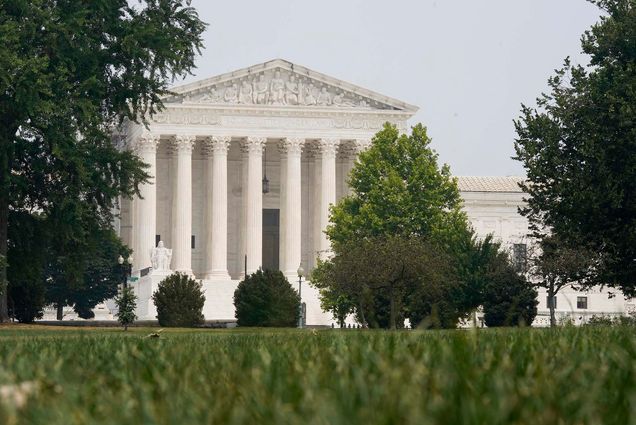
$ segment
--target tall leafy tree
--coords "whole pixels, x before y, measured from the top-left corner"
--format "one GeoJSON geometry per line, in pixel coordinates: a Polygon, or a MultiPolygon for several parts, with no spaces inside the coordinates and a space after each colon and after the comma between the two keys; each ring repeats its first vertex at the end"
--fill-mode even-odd
{"type": "Polygon", "coordinates": [[[621,289],[626,296],[636,296],[636,0],[590,0],[604,12],[604,17],[582,36],[582,51],[590,57],[588,66],[574,65],[568,60],[548,82],[550,91],[538,98],[536,109],[523,105],[521,118],[515,123],[518,136],[515,145],[516,157],[527,170],[527,181],[522,188],[529,195],[528,205],[521,213],[528,217],[535,235],[555,234],[564,245],[569,247],[588,246],[604,258],[593,271],[589,284],[606,284],[621,289]]]}
{"type": "MultiPolygon", "coordinates": [[[[66,273],[77,279],[85,273],[82,263],[72,257],[72,251],[82,246],[86,226],[70,226],[77,217],[84,217],[104,226],[111,221],[111,208],[119,195],[130,196],[136,192],[138,184],[147,178],[143,163],[131,153],[117,150],[111,142],[110,130],[124,119],[136,120],[151,115],[162,108],[161,96],[167,93],[172,78],[186,74],[194,67],[194,58],[202,46],[201,35],[205,26],[187,0],[147,0],[135,2],[124,0],[14,0],[0,3],[0,159],[0,257],[7,258],[9,211],[33,211],[54,216],[57,223],[64,224],[57,235],[60,244],[69,249],[64,266],[66,273]]],[[[6,267],[0,268],[0,321],[7,320],[6,267]]]]}
{"type": "Polygon", "coordinates": [[[557,324],[555,313],[556,305],[555,298],[561,289],[570,286],[577,288],[587,286],[594,271],[599,267],[599,256],[587,247],[583,246],[572,247],[565,245],[555,234],[543,238],[540,243],[538,252],[534,253],[530,261],[529,275],[534,286],[545,289],[547,293],[550,316],[550,324],[553,328],[557,324]]]}
{"type": "Polygon", "coordinates": [[[410,308],[415,323],[428,315],[433,306],[440,307],[439,296],[451,300],[444,308],[444,326],[455,323],[457,319],[481,303],[478,269],[488,262],[490,251],[498,251],[489,238],[483,244],[475,238],[468,225],[455,179],[451,175],[448,165],[439,166],[437,154],[430,147],[431,141],[421,123],[413,126],[411,134],[400,134],[395,126],[388,124],[374,137],[371,147],[361,154],[349,178],[352,194],[344,198],[332,208],[331,223],[326,232],[332,243],[334,254],[333,260],[321,264],[312,278],[320,288],[323,304],[340,318],[354,309],[364,323],[378,322],[394,327],[410,308]],[[427,272],[414,266],[417,260],[403,271],[409,275],[405,278],[389,264],[383,266],[389,274],[381,272],[375,263],[389,259],[399,265],[412,258],[416,250],[400,250],[405,258],[398,258],[388,250],[378,251],[382,246],[396,242],[398,246],[409,241],[419,241],[454,259],[455,267],[451,278],[439,261],[436,266],[454,285],[432,286],[416,291],[410,282],[423,280],[427,272]],[[413,302],[415,296],[427,297],[427,302],[413,302]],[[364,267],[370,268],[373,272],[363,273],[364,267]],[[371,310],[384,313],[371,316],[371,310]]]}
{"type": "Polygon", "coordinates": [[[455,179],[451,176],[449,167],[445,164],[439,168],[438,156],[430,146],[431,141],[426,132],[426,128],[420,124],[413,127],[411,134],[400,134],[396,127],[387,123],[381,131],[376,134],[369,149],[361,153],[349,179],[352,194],[342,199],[331,211],[331,224],[326,231],[335,251],[345,242],[374,236],[391,235],[422,236],[448,247],[468,232],[467,218],[462,210],[461,200],[455,179]]]}

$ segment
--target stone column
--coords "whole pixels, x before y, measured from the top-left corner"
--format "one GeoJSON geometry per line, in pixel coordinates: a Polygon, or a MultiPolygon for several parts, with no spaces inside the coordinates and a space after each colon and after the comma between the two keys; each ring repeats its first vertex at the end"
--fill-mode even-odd
{"type": "Polygon", "coordinates": [[[146,171],[150,175],[149,182],[139,185],[139,189],[141,197],[135,199],[133,209],[133,227],[132,242],[134,254],[134,259],[133,270],[139,270],[151,266],[150,252],[155,245],[156,225],[156,155],[159,138],[158,136],[148,134],[143,136],[135,142],[134,153],[145,163],[149,165],[146,171]]]}
{"type": "Polygon", "coordinates": [[[370,146],[370,141],[365,139],[357,139],[352,141],[349,145],[348,149],[344,152],[344,156],[346,159],[345,163],[344,176],[343,175],[345,187],[344,195],[347,196],[351,194],[351,189],[348,183],[350,176],[351,171],[359,154],[370,146]]]}
{"type": "Polygon", "coordinates": [[[301,261],[301,241],[302,237],[301,200],[301,154],[305,139],[299,138],[282,139],[279,145],[281,156],[281,166],[286,168],[280,171],[285,180],[282,186],[284,191],[281,195],[281,222],[285,228],[280,230],[285,242],[281,244],[281,261],[280,270],[289,278],[294,278],[301,261]]]}
{"type": "Polygon", "coordinates": [[[262,234],[263,230],[262,225],[262,156],[264,147],[267,139],[263,137],[248,137],[242,144],[242,151],[247,155],[242,158],[247,161],[247,175],[245,180],[246,184],[243,193],[243,201],[245,218],[244,235],[244,255],[247,255],[247,270],[248,274],[256,271],[262,264],[262,234]]]}
{"type": "Polygon", "coordinates": [[[231,138],[227,136],[213,136],[206,140],[204,150],[207,162],[206,173],[206,254],[205,260],[206,268],[205,279],[212,280],[230,280],[227,268],[227,229],[228,225],[227,218],[228,203],[227,192],[227,156],[231,138]]]}
{"type": "Polygon", "coordinates": [[[191,254],[192,218],[192,153],[195,138],[192,136],[177,136],[174,141],[173,146],[177,157],[175,191],[173,195],[174,213],[172,225],[172,245],[173,252],[171,269],[175,271],[192,275],[191,254]]]}
{"type": "Polygon", "coordinates": [[[336,202],[336,155],[339,143],[339,139],[320,139],[318,145],[320,156],[320,195],[319,214],[320,232],[318,242],[318,249],[320,258],[326,258],[330,255],[331,249],[330,243],[324,231],[329,223],[329,207],[336,202]]]}

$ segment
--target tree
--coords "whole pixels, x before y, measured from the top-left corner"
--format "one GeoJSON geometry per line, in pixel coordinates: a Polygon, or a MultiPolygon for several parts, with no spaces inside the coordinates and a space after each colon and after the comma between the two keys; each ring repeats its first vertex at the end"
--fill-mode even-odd
{"type": "Polygon", "coordinates": [[[153,294],[152,298],[157,310],[157,318],[161,326],[170,327],[192,327],[203,324],[204,318],[202,312],[205,301],[201,282],[190,277],[189,275],[181,273],[174,273],[159,283],[158,288],[153,294]]]}
{"type": "Polygon", "coordinates": [[[9,283],[8,288],[8,304],[10,316],[25,324],[42,317],[46,302],[45,295],[46,291],[45,270],[48,241],[46,222],[41,215],[22,212],[12,211],[10,215],[11,226],[9,232],[8,262],[10,266],[8,270],[9,283]]]}
{"type": "Polygon", "coordinates": [[[118,308],[117,316],[119,323],[123,326],[125,331],[129,328],[127,327],[133,324],[137,317],[135,313],[137,296],[134,293],[133,289],[129,287],[124,287],[119,295],[115,298],[115,302],[118,308]]]}
{"type": "Polygon", "coordinates": [[[331,222],[326,231],[335,253],[341,252],[340,245],[370,237],[391,235],[420,236],[443,247],[451,246],[468,232],[468,225],[455,179],[450,175],[450,168],[446,165],[438,167],[436,154],[430,147],[431,139],[427,136],[425,127],[420,124],[413,127],[411,135],[400,134],[396,127],[387,123],[374,137],[370,148],[360,154],[349,178],[351,193],[331,209],[331,222]]]}
{"type": "MultiPolygon", "coordinates": [[[[413,325],[431,316],[434,309],[438,319],[431,326],[453,326],[457,321],[482,304],[483,288],[486,282],[484,271],[501,250],[489,237],[482,241],[478,240],[468,225],[455,179],[451,175],[448,165],[438,166],[437,155],[430,147],[430,139],[421,123],[413,127],[411,135],[400,135],[396,127],[387,124],[374,138],[370,148],[361,154],[349,177],[349,182],[352,193],[332,208],[331,223],[326,232],[332,243],[334,254],[332,262],[343,261],[354,254],[356,245],[363,246],[366,240],[377,238],[420,238],[452,260],[454,270],[452,274],[443,267],[446,261],[440,261],[441,273],[450,280],[440,286],[427,286],[410,289],[407,302],[402,306],[405,310],[390,308],[391,299],[396,300],[377,284],[369,285],[344,273],[336,279],[327,263],[320,264],[313,280],[318,279],[323,307],[330,309],[341,308],[341,315],[355,310],[358,315],[369,314],[369,318],[358,318],[367,324],[371,318],[377,323],[396,321],[409,310],[413,325]],[[365,310],[364,305],[373,307],[374,314],[365,310]]],[[[360,261],[368,263],[378,258],[373,246],[358,256],[360,261]]],[[[346,264],[341,270],[351,270],[356,264],[346,264]]]]}
{"type": "Polygon", "coordinates": [[[340,328],[345,328],[345,321],[348,316],[356,311],[356,300],[352,295],[344,291],[336,285],[334,263],[331,261],[321,261],[319,258],[318,265],[312,270],[311,283],[314,287],[319,289],[321,308],[332,313],[334,319],[337,321],[340,328]]]}
{"type": "MultiPolygon", "coordinates": [[[[111,223],[112,207],[118,197],[138,194],[137,186],[148,178],[142,162],[130,152],[117,150],[111,140],[111,128],[126,119],[137,121],[153,114],[162,108],[161,96],[167,93],[171,77],[186,75],[194,65],[194,58],[203,44],[201,36],[205,26],[187,0],[147,0],[136,4],[125,0],[86,1],[70,0],[53,2],[44,0],[16,0],[0,4],[0,40],[3,47],[0,56],[0,256],[7,257],[9,211],[37,211],[46,216],[59,214],[58,224],[72,224],[69,220],[79,215],[92,216],[100,223],[111,223]]],[[[0,321],[7,320],[6,266],[0,269],[0,321]]],[[[84,236],[81,230],[65,225],[66,233],[60,232],[60,243],[71,247],[84,236]]],[[[69,257],[65,261],[66,274],[78,281],[85,271],[69,257]]]]}
{"type": "Polygon", "coordinates": [[[537,99],[537,109],[522,105],[522,115],[515,123],[517,134],[515,146],[516,157],[527,170],[527,182],[521,186],[529,196],[527,208],[520,210],[528,218],[535,235],[555,235],[569,247],[584,246],[601,255],[603,260],[590,277],[589,284],[604,284],[621,289],[626,297],[636,296],[636,168],[636,50],[633,43],[636,38],[636,3],[632,0],[592,0],[607,14],[582,36],[582,51],[591,59],[587,66],[574,66],[567,58],[563,67],[547,82],[551,91],[537,99]]]}
{"type": "MultiPolygon", "coordinates": [[[[47,301],[58,307],[58,319],[61,320],[61,309],[66,305],[71,305],[79,316],[85,319],[89,319],[94,317],[93,309],[97,304],[113,297],[117,291],[117,286],[121,281],[121,274],[116,259],[120,254],[126,258],[130,255],[131,250],[123,245],[110,225],[106,224],[100,227],[96,225],[85,229],[81,238],[75,240],[69,245],[60,242],[56,237],[58,230],[49,228],[49,242],[47,246],[47,265],[44,278],[46,283],[47,301]]],[[[82,221],[75,221],[76,226],[83,226],[82,221]]]]}
{"type": "Polygon", "coordinates": [[[593,272],[597,266],[597,255],[589,249],[580,246],[570,247],[566,245],[555,235],[545,237],[540,241],[539,252],[533,255],[530,262],[529,274],[534,285],[546,289],[550,314],[550,323],[552,327],[556,326],[555,305],[556,296],[561,289],[567,286],[582,287],[587,286],[593,272]]]}
{"type": "Polygon", "coordinates": [[[235,314],[238,326],[283,327],[291,327],[296,326],[299,317],[300,297],[280,271],[266,270],[259,269],[239,283],[234,295],[235,314]]]}
{"type": "MultiPolygon", "coordinates": [[[[400,327],[405,317],[409,316],[409,304],[413,310],[413,294],[421,295],[426,290],[436,289],[454,280],[449,258],[421,237],[406,237],[397,235],[368,238],[340,245],[340,249],[329,262],[320,262],[312,274],[312,284],[319,288],[325,306],[325,294],[330,299],[344,299],[348,308],[357,312],[360,321],[372,327],[383,327],[393,329],[400,327]]],[[[418,323],[422,317],[414,315],[410,316],[418,323]]]]}
{"type": "Polygon", "coordinates": [[[484,291],[484,322],[488,327],[509,326],[530,326],[537,314],[537,292],[524,277],[516,272],[510,264],[503,264],[491,272],[491,278],[484,291]]]}

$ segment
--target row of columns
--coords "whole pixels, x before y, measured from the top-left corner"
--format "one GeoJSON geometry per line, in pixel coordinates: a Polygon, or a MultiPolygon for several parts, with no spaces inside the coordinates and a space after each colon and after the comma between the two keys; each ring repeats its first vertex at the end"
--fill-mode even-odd
{"type": "MultiPolygon", "coordinates": [[[[231,138],[227,136],[213,136],[205,139],[203,152],[206,156],[206,250],[204,279],[225,280],[229,279],[227,264],[227,233],[228,219],[227,178],[227,159],[231,138]]],[[[281,176],[280,211],[280,269],[288,276],[294,276],[301,261],[302,247],[301,192],[301,157],[306,141],[301,138],[284,138],[279,143],[281,176]]],[[[265,137],[247,137],[241,142],[242,168],[242,195],[240,252],[247,255],[247,272],[252,273],[262,265],[262,157],[266,142],[265,137]]],[[[172,240],[173,255],[171,267],[174,271],[192,274],[191,248],[192,220],[192,153],[195,141],[194,136],[178,136],[173,139],[172,148],[176,157],[176,177],[174,182],[172,240]]],[[[134,269],[150,267],[150,252],[155,243],[156,225],[156,153],[159,140],[158,136],[145,136],[137,140],[134,151],[149,167],[147,171],[152,177],[149,182],[140,186],[141,198],[136,200],[133,228],[134,269]]],[[[329,207],[336,202],[336,155],[340,143],[339,139],[319,139],[311,153],[315,156],[315,179],[320,182],[320,190],[314,194],[314,200],[318,208],[315,224],[315,251],[325,253],[330,250],[329,242],[323,231],[329,223],[329,207]]],[[[363,141],[358,141],[348,150],[349,164],[346,171],[350,170],[357,153],[369,144],[363,141]]]]}

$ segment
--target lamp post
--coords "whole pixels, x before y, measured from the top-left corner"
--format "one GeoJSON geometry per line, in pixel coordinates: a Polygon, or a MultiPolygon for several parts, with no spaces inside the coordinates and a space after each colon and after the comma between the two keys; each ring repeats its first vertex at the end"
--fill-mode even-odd
{"type": "Polygon", "coordinates": [[[120,271],[122,282],[122,289],[126,289],[127,287],[128,278],[132,275],[132,266],[134,258],[132,254],[125,260],[121,254],[118,258],[118,263],[120,267],[120,271]]]}
{"type": "Polygon", "coordinates": [[[303,327],[303,311],[302,304],[301,289],[302,279],[304,275],[304,270],[301,265],[300,265],[297,271],[298,279],[299,277],[298,283],[299,287],[298,288],[298,292],[300,300],[299,307],[298,329],[303,327]]]}

